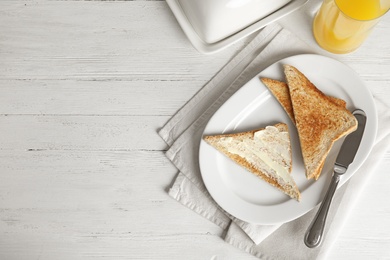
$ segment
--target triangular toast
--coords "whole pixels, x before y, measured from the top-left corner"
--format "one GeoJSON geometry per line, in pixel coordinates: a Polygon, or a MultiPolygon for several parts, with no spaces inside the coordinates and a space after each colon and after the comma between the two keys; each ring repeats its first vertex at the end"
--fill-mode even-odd
{"type": "Polygon", "coordinates": [[[282,123],[276,125],[250,131],[231,134],[209,135],[202,137],[205,141],[232,160],[252,173],[258,176],[270,184],[296,200],[300,201],[300,193],[296,184],[291,175],[292,163],[291,147],[288,129],[286,124],[282,123]]]}
{"type": "Polygon", "coordinates": [[[284,71],[289,89],[294,115],[296,125],[299,137],[304,162],[306,170],[306,177],[309,179],[313,178],[318,179],[320,175],[325,160],[334,142],[340,138],[356,130],[357,126],[357,121],[350,111],[343,106],[337,104],[319,90],[306,78],[304,74],[294,67],[289,65],[284,65],[284,71]]]}
{"type": "MultiPolygon", "coordinates": [[[[293,123],[295,124],[295,119],[292,105],[289,90],[287,83],[280,81],[268,78],[263,78],[263,77],[259,79],[268,87],[268,88],[274,96],[279,102],[282,106],[290,118],[293,123]]],[[[343,107],[346,107],[346,103],[344,100],[329,96],[330,99],[336,104],[343,107]]]]}

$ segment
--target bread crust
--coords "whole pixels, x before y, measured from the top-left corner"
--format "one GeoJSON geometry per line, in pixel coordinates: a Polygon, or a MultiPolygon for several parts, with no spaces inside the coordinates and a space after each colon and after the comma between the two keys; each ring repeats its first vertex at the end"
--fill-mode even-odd
{"type": "Polygon", "coordinates": [[[268,78],[263,78],[263,77],[259,79],[266,85],[273,95],[279,102],[288,115],[291,121],[295,124],[295,119],[293,109],[289,92],[289,89],[287,83],[272,79],[268,78]]]}
{"type": "MultiPolygon", "coordinates": [[[[276,178],[273,178],[260,170],[253,165],[244,158],[236,154],[231,153],[224,147],[218,144],[218,140],[221,138],[226,138],[230,137],[238,139],[244,139],[248,138],[253,139],[256,132],[264,130],[266,128],[261,128],[257,129],[244,132],[229,134],[207,135],[202,138],[208,143],[225,155],[229,158],[249,171],[262,179],[268,183],[282,191],[286,194],[295,199],[299,201],[301,197],[299,190],[295,183],[291,186],[282,185],[278,182],[276,178]]],[[[288,128],[286,124],[282,123],[279,123],[274,125],[278,130],[284,132],[288,132],[288,128]]],[[[290,164],[289,172],[291,172],[292,168],[290,164]]],[[[291,151],[291,145],[290,148],[290,157],[292,156],[291,151]]]]}

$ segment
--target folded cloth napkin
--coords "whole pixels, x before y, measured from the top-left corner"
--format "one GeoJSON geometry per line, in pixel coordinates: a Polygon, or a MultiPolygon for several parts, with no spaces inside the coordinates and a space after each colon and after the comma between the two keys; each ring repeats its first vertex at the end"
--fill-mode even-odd
{"type": "Polygon", "coordinates": [[[379,130],[374,148],[366,161],[350,180],[337,191],[328,214],[328,219],[325,231],[325,239],[320,247],[313,249],[307,248],[303,242],[304,233],[319,208],[317,207],[295,220],[281,225],[256,225],[242,221],[230,215],[218,206],[209,194],[204,185],[199,168],[198,153],[200,140],[204,129],[208,121],[214,113],[231,95],[248,81],[268,66],[281,59],[297,54],[312,53],[309,46],[304,43],[287,30],[275,23],[265,28],[237,55],[224,67],[185,105],[166,124],[159,132],[160,136],[165,140],[170,147],[165,154],[180,171],[169,191],[169,195],[189,208],[213,222],[224,230],[225,241],[262,259],[307,259],[324,258],[341,228],[350,210],[356,201],[360,192],[390,145],[390,109],[384,104],[376,100],[379,118],[379,130]]]}

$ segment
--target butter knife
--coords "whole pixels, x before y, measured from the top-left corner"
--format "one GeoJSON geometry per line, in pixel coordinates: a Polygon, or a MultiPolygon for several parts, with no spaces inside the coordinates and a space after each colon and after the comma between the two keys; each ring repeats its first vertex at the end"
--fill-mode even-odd
{"type": "Polygon", "coordinates": [[[305,235],[304,240],[306,246],[310,248],[314,248],[320,245],[322,241],[323,236],[323,232],[325,225],[328,212],[333,196],[336,190],[341,177],[347,170],[349,165],[352,163],[357,152],[364,132],[366,121],[366,116],[363,110],[357,109],[353,113],[356,118],[358,122],[358,128],[353,132],[346,137],[341,147],[334,166],[334,170],[330,185],[328,189],[324,199],[316,215],[309,227],[305,235]]]}

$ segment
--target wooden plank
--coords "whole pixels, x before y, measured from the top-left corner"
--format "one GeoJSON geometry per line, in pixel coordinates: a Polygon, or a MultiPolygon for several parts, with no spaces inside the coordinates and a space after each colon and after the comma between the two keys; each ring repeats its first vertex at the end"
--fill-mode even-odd
{"type": "MultiPolygon", "coordinates": [[[[108,115],[119,116],[117,115],[130,116],[171,116],[179,110],[200,88],[206,84],[206,80],[202,81],[198,80],[190,81],[147,81],[143,82],[131,81],[79,81],[75,80],[63,81],[35,80],[29,81],[21,80],[0,80],[0,115],[87,115],[91,116],[108,115]]],[[[369,77],[363,77],[363,79],[373,95],[385,101],[390,99],[390,94],[388,90],[388,81],[384,80],[370,80],[369,77]]]]}
{"type": "Polygon", "coordinates": [[[38,115],[34,116],[0,116],[1,133],[0,138],[0,149],[3,150],[137,150],[141,149],[150,150],[165,150],[167,147],[164,141],[158,136],[157,132],[170,117],[164,116],[42,116],[38,115]]]}
{"type": "MultiPolygon", "coordinates": [[[[161,151],[48,151],[0,151],[2,179],[0,186],[1,211],[3,217],[6,212],[20,210],[28,214],[35,208],[47,214],[70,214],[74,211],[80,211],[86,214],[90,211],[97,211],[114,210],[119,212],[132,211],[134,202],[140,210],[152,210],[156,207],[163,207],[171,202],[167,190],[178,171],[164,155],[161,151]]],[[[10,220],[5,222],[12,222],[12,217],[8,216],[10,220]]],[[[24,220],[29,223],[29,217],[24,220]]]]}
{"type": "Polygon", "coordinates": [[[50,238],[44,235],[36,234],[32,232],[27,233],[22,237],[6,234],[5,238],[8,240],[5,246],[6,251],[0,252],[0,256],[4,259],[57,259],[61,260],[74,259],[142,259],[149,260],[153,259],[166,260],[189,260],[210,259],[215,260],[219,259],[232,260],[236,259],[249,260],[257,260],[259,259],[245,252],[239,250],[227,244],[212,233],[188,233],[180,232],[170,235],[157,235],[147,234],[141,235],[123,232],[121,235],[113,231],[111,237],[109,231],[107,235],[98,233],[94,234],[81,234],[69,235],[60,233],[50,238]],[[23,250],[19,250],[19,245],[24,245],[23,250]]]}
{"type": "Polygon", "coordinates": [[[2,63],[0,67],[0,73],[2,79],[45,80],[57,79],[64,80],[137,81],[159,80],[172,81],[208,79],[213,75],[227,62],[243,43],[214,55],[205,55],[198,52],[191,46],[168,7],[165,1],[127,1],[119,2],[105,1],[101,2],[65,1],[31,2],[19,1],[1,1],[0,6],[0,22],[3,26],[1,30],[3,35],[0,39],[0,59],[2,63]]]}
{"type": "MultiPolygon", "coordinates": [[[[162,152],[146,151],[125,151],[121,152],[81,151],[0,151],[2,179],[0,184],[1,216],[1,230],[5,232],[25,231],[43,234],[70,233],[87,234],[91,232],[105,234],[113,229],[122,234],[126,231],[138,234],[149,234],[162,235],[177,234],[181,227],[174,228],[179,220],[181,224],[186,225],[186,217],[193,217],[198,218],[200,232],[206,232],[213,224],[187,209],[168,196],[167,191],[177,173],[177,169],[166,159],[162,152]],[[161,225],[160,221],[163,216],[165,220],[164,227],[171,226],[171,230],[165,230],[161,225]]],[[[187,228],[182,226],[181,232],[187,228]]]]}
{"type": "Polygon", "coordinates": [[[197,80],[193,81],[146,81],[142,82],[132,81],[101,81],[53,80],[0,80],[0,114],[7,115],[137,115],[141,116],[160,115],[168,116],[172,115],[190,99],[205,83],[197,80]]]}
{"type": "MultiPolygon", "coordinates": [[[[112,152],[92,151],[0,151],[2,180],[0,184],[0,229],[2,233],[0,240],[0,259],[7,259],[80,259],[102,257],[126,259],[179,259],[196,247],[202,248],[201,255],[208,258],[214,255],[227,255],[236,256],[242,259],[251,259],[251,256],[226,245],[219,237],[222,231],[217,226],[171,199],[166,192],[177,171],[164,156],[162,152],[146,151],[132,151],[112,152]]],[[[199,254],[194,255],[194,259],[198,258],[199,254]]]]}

